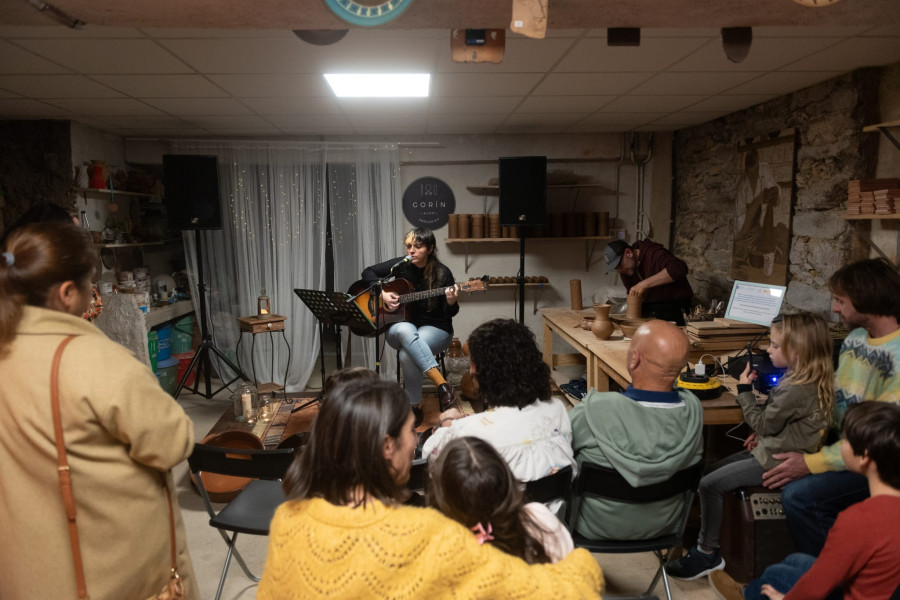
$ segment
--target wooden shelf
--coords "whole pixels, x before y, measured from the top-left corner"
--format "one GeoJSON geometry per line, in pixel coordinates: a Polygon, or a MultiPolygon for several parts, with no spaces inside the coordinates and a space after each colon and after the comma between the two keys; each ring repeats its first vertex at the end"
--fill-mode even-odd
{"type": "Polygon", "coordinates": [[[894,213],[892,214],[882,214],[878,215],[874,214],[861,214],[857,215],[845,214],[844,216],[845,220],[900,220],[900,213],[894,213]]]}
{"type": "MultiPolygon", "coordinates": [[[[615,191],[611,190],[600,184],[593,184],[588,183],[584,184],[550,184],[546,185],[547,190],[562,189],[571,189],[596,188],[601,194],[608,195],[616,195],[615,191]]],[[[500,189],[498,185],[486,185],[482,186],[466,186],[467,190],[475,194],[489,196],[499,196],[500,189]]]]}
{"type": "Polygon", "coordinates": [[[124,190],[92,188],[75,188],[75,191],[79,193],[92,193],[104,195],[117,196],[152,197],[160,198],[160,196],[151,193],[133,192],[124,190]]]}
{"type": "MultiPolygon", "coordinates": [[[[518,283],[490,283],[488,289],[500,287],[518,287],[518,283]]],[[[525,287],[551,287],[551,284],[549,282],[529,283],[525,282],[525,287]]]]}
{"type": "Polygon", "coordinates": [[[871,125],[863,127],[863,132],[873,132],[882,131],[883,128],[900,127],[900,120],[895,120],[871,125]]]}

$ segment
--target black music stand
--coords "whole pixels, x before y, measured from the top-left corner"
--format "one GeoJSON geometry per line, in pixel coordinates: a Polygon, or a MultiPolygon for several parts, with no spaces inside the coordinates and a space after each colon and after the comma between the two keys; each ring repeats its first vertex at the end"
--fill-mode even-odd
{"type": "MultiPolygon", "coordinates": [[[[343,368],[341,352],[341,327],[347,325],[363,331],[367,330],[376,331],[375,325],[360,309],[349,294],[342,292],[332,292],[304,289],[294,289],[294,292],[309,309],[318,320],[320,335],[321,376],[324,387],[325,377],[324,350],[323,337],[325,325],[329,324],[336,328],[337,369],[343,368]]],[[[291,410],[296,412],[317,401],[315,399],[291,410]]]]}

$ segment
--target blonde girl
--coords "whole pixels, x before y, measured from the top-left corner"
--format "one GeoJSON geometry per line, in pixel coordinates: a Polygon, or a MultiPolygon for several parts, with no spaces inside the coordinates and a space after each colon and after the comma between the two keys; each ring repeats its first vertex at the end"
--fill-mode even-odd
{"type": "Polygon", "coordinates": [[[822,444],[827,427],[831,423],[834,401],[833,347],[827,321],[820,315],[802,312],[784,315],[772,324],[768,353],[773,366],[788,369],[775,387],[771,389],[766,404],[759,405],[751,386],[758,376],[748,364],[739,380],[737,400],[743,411],[745,421],[753,431],[744,443],[746,450],[732,455],[714,464],[701,481],[699,491],[701,502],[701,528],[698,544],[680,559],[666,566],[667,574],[676,578],[690,581],[724,568],[725,562],[719,551],[719,535],[722,517],[722,495],[727,491],[746,486],[761,485],[763,473],[780,463],[772,455],[784,452],[815,453],[822,444]]]}

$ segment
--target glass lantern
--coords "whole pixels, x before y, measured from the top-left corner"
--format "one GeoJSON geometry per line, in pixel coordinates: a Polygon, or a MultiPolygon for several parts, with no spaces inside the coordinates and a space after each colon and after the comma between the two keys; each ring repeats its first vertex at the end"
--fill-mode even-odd
{"type": "Polygon", "coordinates": [[[270,314],[270,303],[269,298],[266,294],[266,290],[263,288],[259,297],[258,298],[258,316],[262,317],[270,314]]]}
{"type": "Polygon", "coordinates": [[[259,405],[257,390],[255,386],[248,382],[242,382],[237,388],[233,395],[233,400],[235,420],[242,423],[255,423],[258,417],[259,405]]]}
{"type": "Polygon", "coordinates": [[[258,417],[260,421],[266,422],[270,422],[273,418],[276,406],[271,393],[265,392],[258,394],[259,400],[259,406],[258,417]]]}

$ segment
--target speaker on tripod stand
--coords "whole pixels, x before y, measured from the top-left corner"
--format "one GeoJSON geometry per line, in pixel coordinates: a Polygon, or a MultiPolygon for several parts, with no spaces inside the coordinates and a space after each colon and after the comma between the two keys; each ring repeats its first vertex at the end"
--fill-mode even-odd
{"type": "Polygon", "coordinates": [[[222,229],[218,179],[218,161],[216,156],[188,155],[163,155],[165,199],[171,227],[180,230],[193,230],[195,235],[199,313],[201,340],[188,369],[178,383],[174,396],[178,396],[192,372],[196,369],[195,383],[192,392],[210,398],[237,380],[245,377],[241,371],[214,343],[209,329],[208,308],[206,296],[207,288],[204,277],[201,230],[218,230],[222,229]],[[217,355],[237,375],[212,392],[210,353],[217,355]],[[205,386],[205,393],[199,392],[201,375],[205,386]]]}

